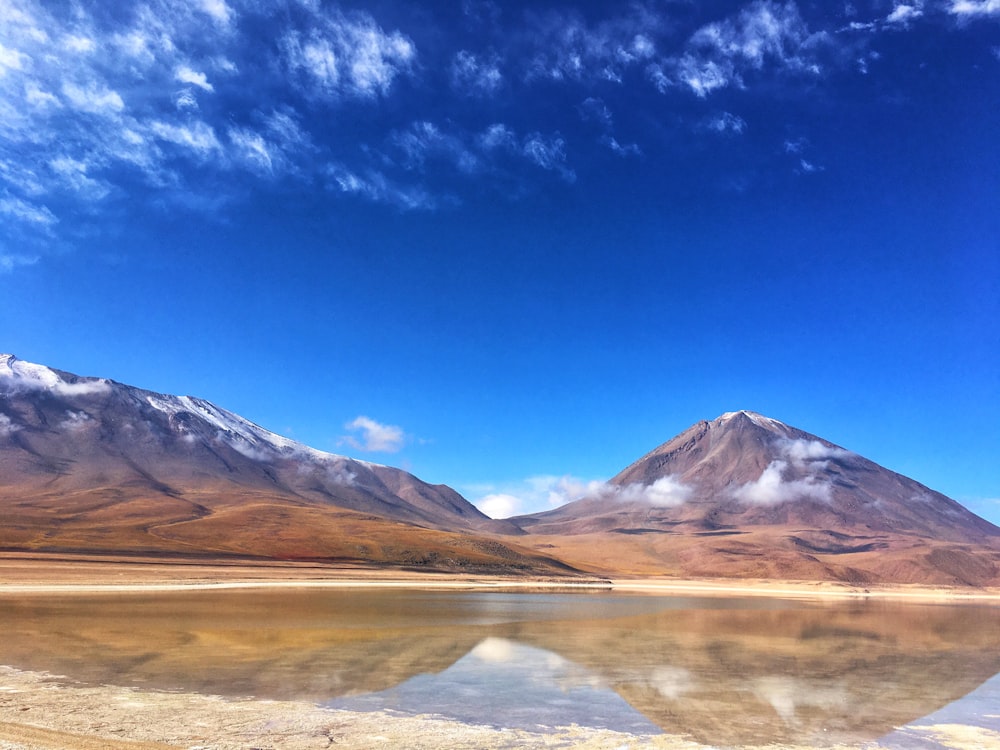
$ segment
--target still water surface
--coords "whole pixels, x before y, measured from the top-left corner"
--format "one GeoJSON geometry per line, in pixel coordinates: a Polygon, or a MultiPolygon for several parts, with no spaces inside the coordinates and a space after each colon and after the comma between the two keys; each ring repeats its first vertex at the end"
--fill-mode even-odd
{"type": "Polygon", "coordinates": [[[197,592],[143,595],[0,598],[0,663],[24,669],[48,671],[86,682],[259,698],[303,699],[338,708],[433,713],[460,721],[540,731],[569,723],[640,733],[666,732],[715,746],[792,742],[817,746],[888,738],[890,746],[917,747],[892,731],[936,712],[950,721],[1000,730],[1000,609],[992,606],[901,604],[873,601],[829,602],[646,596],[617,593],[525,593],[334,589],[330,590],[197,592]]]}

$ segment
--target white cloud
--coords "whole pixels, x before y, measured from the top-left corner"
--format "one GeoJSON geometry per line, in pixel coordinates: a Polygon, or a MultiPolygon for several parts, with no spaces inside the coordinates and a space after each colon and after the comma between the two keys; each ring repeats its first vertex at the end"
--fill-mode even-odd
{"type": "Polygon", "coordinates": [[[8,415],[0,413],[0,437],[7,437],[11,435],[15,432],[21,429],[19,425],[14,424],[8,415]]]}
{"type": "Polygon", "coordinates": [[[0,214],[4,214],[28,223],[45,227],[55,224],[58,220],[47,207],[34,205],[15,197],[0,198],[0,214]]]}
{"type": "Polygon", "coordinates": [[[67,411],[65,419],[59,425],[60,429],[72,431],[77,431],[87,426],[91,422],[91,418],[87,413],[80,411],[67,411]]]}
{"type": "Polygon", "coordinates": [[[23,266],[34,265],[40,260],[39,256],[0,254],[0,272],[9,272],[18,267],[23,266]]]}
{"type": "Polygon", "coordinates": [[[746,130],[747,124],[743,118],[728,112],[724,112],[708,120],[707,125],[708,129],[721,134],[741,134],[746,130]]]}
{"type": "Polygon", "coordinates": [[[510,151],[517,150],[517,138],[516,133],[503,123],[496,123],[489,126],[478,136],[478,140],[480,147],[487,151],[499,149],[510,151]]]}
{"type": "Polygon", "coordinates": [[[810,499],[825,501],[829,499],[831,488],[829,483],[810,475],[800,479],[787,480],[782,478],[790,463],[784,460],[774,460],[765,469],[757,480],[743,485],[733,491],[733,497],[747,503],[757,505],[775,505],[793,500],[810,499]]]}
{"type": "Polygon", "coordinates": [[[198,0],[198,4],[202,10],[220,24],[226,25],[230,23],[233,15],[233,11],[224,0],[198,0]]]}
{"type": "Polygon", "coordinates": [[[0,76],[4,75],[4,69],[17,70],[22,70],[29,58],[18,50],[7,48],[0,42],[0,76]]]}
{"type": "Polygon", "coordinates": [[[532,15],[532,27],[527,34],[530,41],[529,60],[526,74],[528,79],[571,80],[600,80],[621,84],[629,68],[646,63],[655,55],[656,47],[653,37],[666,28],[666,21],[658,14],[639,4],[630,4],[624,13],[592,24],[587,23],[577,12],[553,12],[532,15]]]}
{"type": "Polygon", "coordinates": [[[455,165],[463,173],[474,173],[479,167],[479,159],[464,145],[462,137],[444,132],[437,126],[430,122],[422,121],[413,123],[407,130],[393,133],[391,137],[392,143],[404,153],[404,165],[408,168],[423,168],[426,160],[431,157],[442,158],[455,165]]]}
{"type": "Polygon", "coordinates": [[[923,15],[922,2],[919,1],[912,4],[904,3],[897,3],[892,11],[886,18],[886,22],[890,24],[904,26],[908,25],[910,21],[917,19],[923,15]]]}
{"type": "Polygon", "coordinates": [[[648,485],[637,483],[621,486],[597,480],[584,480],[567,475],[539,475],[517,482],[510,482],[497,485],[474,485],[463,488],[470,496],[481,495],[474,503],[480,510],[494,518],[500,518],[543,511],[582,499],[588,499],[627,503],[642,503],[654,507],[674,507],[682,504],[690,498],[694,489],[673,476],[663,477],[648,485]]]}
{"type": "Polygon", "coordinates": [[[785,140],[783,145],[786,153],[793,154],[800,154],[808,145],[807,139],[802,138],[794,139],[785,140]]]}
{"type": "Polygon", "coordinates": [[[779,442],[779,449],[781,453],[794,463],[801,464],[849,456],[849,451],[838,447],[826,444],[818,440],[790,439],[779,442]]]}
{"type": "Polygon", "coordinates": [[[92,178],[87,174],[89,167],[86,163],[69,157],[61,157],[49,161],[49,167],[62,178],[64,184],[84,199],[93,201],[103,199],[110,191],[110,187],[103,181],[92,178]]]}
{"type": "Polygon", "coordinates": [[[684,54],[650,67],[648,73],[661,92],[672,86],[686,86],[699,97],[704,97],[716,90],[730,86],[743,87],[747,73],[761,70],[768,66],[778,69],[816,74],[820,72],[813,50],[827,41],[824,33],[810,33],[794,2],[781,4],[765,0],[758,0],[733,17],[702,27],[691,36],[684,54]]]}
{"type": "Polygon", "coordinates": [[[74,382],[67,382],[55,371],[44,366],[22,361],[8,355],[0,355],[0,388],[7,393],[18,393],[28,391],[47,390],[62,396],[72,396],[87,395],[106,392],[110,387],[109,382],[102,379],[82,380],[74,382]]]}
{"type": "Polygon", "coordinates": [[[520,514],[524,506],[522,499],[509,494],[499,493],[486,495],[475,502],[479,510],[491,518],[498,519],[508,518],[520,514]]]}
{"type": "Polygon", "coordinates": [[[416,58],[416,49],[411,41],[399,31],[385,33],[370,16],[361,12],[348,17],[338,12],[316,10],[312,15],[311,22],[305,31],[293,30],[286,34],[281,43],[285,65],[293,72],[303,76],[303,86],[306,91],[333,98],[346,94],[368,97],[386,94],[396,77],[409,71],[416,58]]]}
{"type": "Polygon", "coordinates": [[[829,501],[833,487],[824,473],[831,460],[850,455],[846,450],[825,444],[818,440],[786,439],[778,442],[776,446],[782,458],[771,461],[758,479],[736,488],[732,492],[733,497],[748,504],[763,505],[773,505],[806,499],[821,501],[829,501]],[[786,474],[790,474],[792,478],[786,478],[786,474]]]}
{"type": "Polygon", "coordinates": [[[239,155],[255,168],[269,173],[273,171],[273,160],[267,142],[260,134],[249,129],[241,128],[231,128],[227,134],[229,139],[235,146],[239,155]]]}
{"type": "Polygon", "coordinates": [[[438,207],[439,201],[422,187],[401,185],[391,180],[381,171],[370,169],[361,174],[340,164],[327,164],[326,175],[329,181],[328,185],[331,189],[348,194],[357,195],[373,202],[384,203],[406,210],[432,210],[438,207]]]}
{"type": "Polygon", "coordinates": [[[566,166],[565,140],[557,134],[552,136],[547,136],[536,132],[527,136],[522,148],[523,154],[532,162],[543,169],[556,171],[565,179],[570,182],[574,181],[576,177],[575,173],[566,166]]]}
{"type": "Polygon", "coordinates": [[[504,84],[504,77],[500,70],[500,58],[495,54],[488,54],[481,58],[468,50],[460,50],[453,58],[450,71],[452,87],[466,95],[490,96],[495,94],[504,84]]]}
{"type": "Polygon", "coordinates": [[[996,16],[1000,16],[1000,0],[952,0],[949,10],[952,14],[967,18],[996,16]]]}
{"type": "Polygon", "coordinates": [[[86,36],[71,33],[66,35],[62,39],[62,45],[66,48],[74,52],[82,54],[90,53],[95,50],[97,46],[93,38],[86,36]]]}
{"type": "Polygon", "coordinates": [[[85,112],[95,114],[115,114],[121,112],[125,107],[124,101],[118,92],[110,89],[100,83],[92,82],[85,87],[78,86],[72,83],[64,83],[61,90],[64,97],[76,109],[85,112]]]}
{"type": "Polygon", "coordinates": [[[344,425],[347,429],[360,434],[357,436],[344,436],[340,441],[358,450],[370,452],[381,452],[394,453],[399,451],[403,446],[406,440],[406,436],[402,428],[392,425],[385,425],[363,415],[344,425]]]}
{"type": "Polygon", "coordinates": [[[178,67],[175,73],[175,79],[181,82],[194,85],[208,92],[213,92],[214,88],[212,84],[208,82],[206,74],[203,72],[196,71],[185,65],[178,67]]]}
{"type": "Polygon", "coordinates": [[[181,125],[160,121],[156,121],[150,124],[150,131],[160,139],[186,148],[203,156],[215,151],[221,151],[221,146],[212,127],[206,123],[201,121],[194,122],[190,125],[181,125]]]}
{"type": "Polygon", "coordinates": [[[582,119],[588,122],[593,122],[605,128],[611,128],[613,125],[613,117],[612,113],[603,100],[598,97],[588,97],[579,105],[578,110],[582,119]]]}
{"type": "Polygon", "coordinates": [[[638,144],[634,143],[624,145],[620,144],[616,138],[612,136],[605,136],[602,140],[611,150],[622,157],[633,156],[642,156],[642,151],[638,144]]]}

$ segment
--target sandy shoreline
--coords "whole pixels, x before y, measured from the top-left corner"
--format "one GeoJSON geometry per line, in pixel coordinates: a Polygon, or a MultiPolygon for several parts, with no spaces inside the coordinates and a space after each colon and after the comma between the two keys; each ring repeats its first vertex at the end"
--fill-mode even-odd
{"type": "MultiPolygon", "coordinates": [[[[432,714],[412,715],[383,710],[367,712],[328,709],[304,701],[231,698],[182,692],[160,692],[127,687],[82,685],[58,676],[0,666],[0,750],[321,750],[333,747],[361,750],[403,747],[413,750],[495,750],[515,748],[578,748],[582,750],[612,750],[647,748],[651,750],[712,750],[708,746],[676,734],[639,734],[575,725],[548,727],[541,731],[472,724],[432,714]]],[[[925,746],[958,749],[1000,747],[1000,732],[965,724],[908,725],[886,738],[825,745],[823,750],[895,750],[901,738],[925,746]]],[[[805,750],[815,745],[772,744],[738,746],[743,750],[805,750]]]]}
{"type": "Polygon", "coordinates": [[[245,564],[176,563],[153,560],[126,560],[88,557],[51,559],[33,555],[9,555],[0,557],[0,595],[60,595],[114,593],[118,594],[247,589],[410,588],[453,590],[562,591],[612,591],[684,596],[765,596],[783,598],[872,598],[921,601],[1000,603],[1000,589],[910,585],[856,586],[834,582],[712,579],[566,577],[562,578],[538,578],[420,572],[387,569],[341,568],[312,564],[280,563],[245,564]]]}

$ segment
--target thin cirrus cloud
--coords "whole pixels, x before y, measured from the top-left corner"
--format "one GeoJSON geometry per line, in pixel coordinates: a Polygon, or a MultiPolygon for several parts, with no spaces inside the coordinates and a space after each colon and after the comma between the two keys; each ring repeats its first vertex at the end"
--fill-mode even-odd
{"type": "Polygon", "coordinates": [[[290,2],[284,14],[279,7],[235,6],[219,0],[177,5],[162,0],[127,8],[121,15],[108,14],[92,3],[81,3],[73,14],[56,14],[36,0],[1,0],[0,7],[5,22],[0,29],[0,137],[7,146],[0,154],[0,212],[17,221],[37,250],[52,234],[36,230],[59,223],[58,206],[70,201],[95,204],[120,194],[118,179],[138,177],[150,191],[184,204],[198,188],[188,173],[208,168],[224,174],[248,171],[260,175],[297,175],[313,154],[311,136],[301,131],[299,110],[317,97],[335,103],[346,98],[364,100],[385,96],[416,59],[415,47],[401,32],[382,29],[370,16],[290,2]],[[270,45],[246,34],[238,22],[242,17],[258,20],[280,20],[294,17],[270,45]],[[242,95],[249,85],[265,93],[250,99],[242,95]]]}
{"type": "Polygon", "coordinates": [[[318,9],[304,20],[303,28],[290,29],[280,42],[286,68],[293,74],[292,78],[304,93],[329,98],[348,96],[373,97],[387,94],[395,78],[409,71],[416,60],[416,49],[412,41],[399,31],[386,32],[367,14],[346,15],[338,11],[321,13],[318,9]]]}
{"type": "Polygon", "coordinates": [[[732,87],[745,88],[749,75],[761,72],[769,67],[779,72],[792,72],[817,76],[822,72],[817,54],[832,41],[826,32],[812,32],[802,17],[797,5],[793,2],[777,3],[763,1],[753,3],[732,17],[703,26],[690,36],[682,53],[651,66],[649,70],[651,78],[659,90],[664,93],[675,87],[685,87],[703,99],[716,90],[732,87]]]}
{"type": "Polygon", "coordinates": [[[395,453],[402,449],[406,441],[407,437],[402,428],[392,425],[383,424],[366,416],[361,415],[345,425],[346,429],[356,434],[341,437],[341,443],[365,452],[376,452],[395,453]]]}
{"type": "Polygon", "coordinates": [[[497,54],[489,51],[480,55],[464,49],[457,52],[453,57],[450,70],[451,85],[459,93],[470,96],[493,96],[504,84],[504,77],[500,68],[501,60],[497,54]]]}
{"type": "MultiPolygon", "coordinates": [[[[836,66],[868,75],[872,41],[882,31],[906,32],[918,20],[938,23],[947,15],[966,23],[1000,16],[999,0],[948,0],[940,6],[913,0],[870,8],[870,21],[859,20],[866,10],[818,14],[802,3],[755,0],[722,15],[648,0],[608,7],[604,12],[512,10],[495,3],[467,0],[450,16],[438,16],[429,30],[400,12],[390,24],[369,11],[344,9],[336,2],[204,0],[188,3],[153,0],[110,10],[96,0],[81,0],[71,13],[57,13],[43,0],[0,0],[0,213],[6,218],[0,236],[3,271],[31,264],[19,259],[42,257],[73,227],[71,219],[99,221],[100,206],[149,203],[158,206],[215,208],[258,187],[274,189],[315,180],[332,196],[352,197],[405,210],[433,210],[456,205],[473,180],[503,194],[524,195],[551,184],[544,175],[556,176],[568,190],[589,158],[604,149],[623,157],[642,155],[649,146],[637,132],[615,132],[660,111],[665,98],[709,99],[724,90],[748,91],[759,82],[819,81],[836,66]],[[364,132],[352,125],[355,111],[364,113],[364,132]]],[[[705,125],[705,114],[691,115],[687,138],[740,134],[746,123],[737,111],[729,111],[705,125]]],[[[797,172],[819,171],[819,158],[799,162],[797,172]]]]}

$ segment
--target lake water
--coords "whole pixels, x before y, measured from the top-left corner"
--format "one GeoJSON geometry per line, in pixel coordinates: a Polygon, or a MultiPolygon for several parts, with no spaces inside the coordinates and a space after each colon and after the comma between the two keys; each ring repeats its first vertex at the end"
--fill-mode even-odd
{"type": "Polygon", "coordinates": [[[908,730],[923,723],[968,724],[1000,732],[1000,607],[971,605],[894,604],[882,601],[829,602],[648,596],[615,593],[529,593],[318,589],[293,591],[204,591],[170,594],[0,598],[0,664],[64,675],[80,682],[276,699],[302,699],[337,708],[438,714],[458,721],[539,731],[571,723],[645,734],[666,732],[716,747],[789,742],[814,746],[879,741],[883,746],[922,750],[941,746],[908,730]]]}

